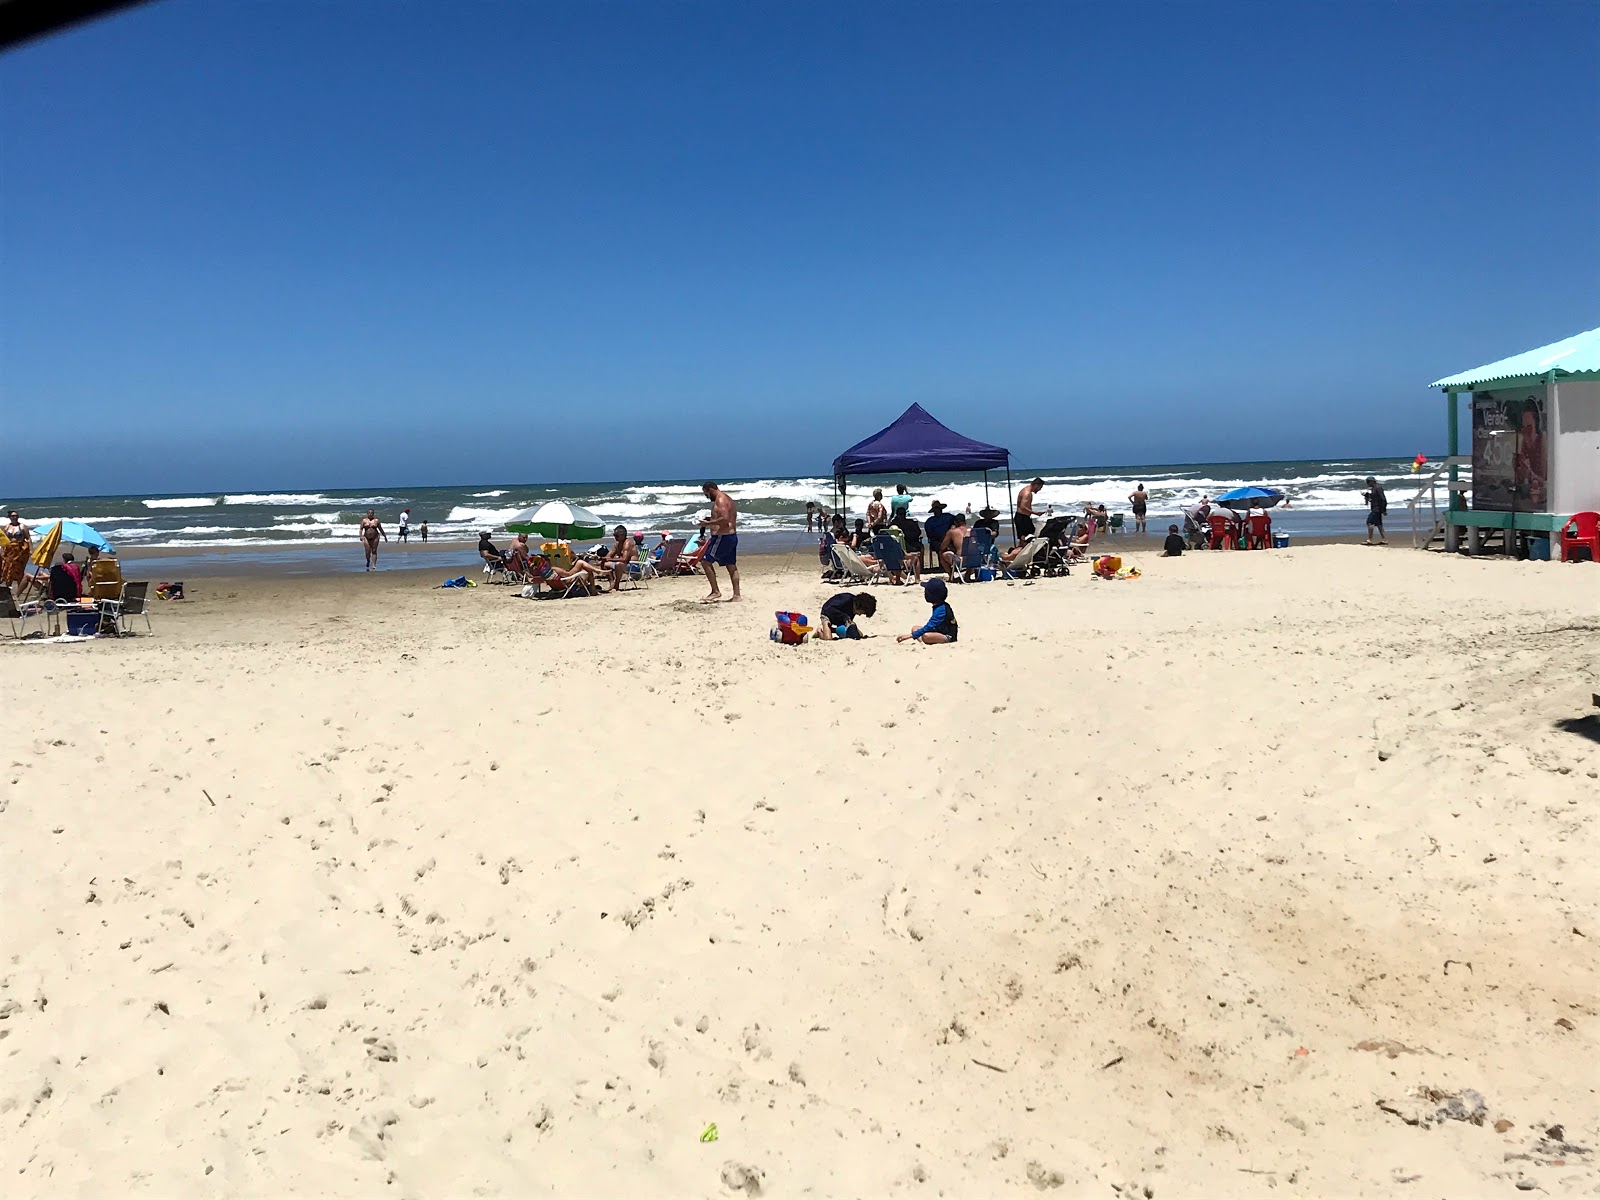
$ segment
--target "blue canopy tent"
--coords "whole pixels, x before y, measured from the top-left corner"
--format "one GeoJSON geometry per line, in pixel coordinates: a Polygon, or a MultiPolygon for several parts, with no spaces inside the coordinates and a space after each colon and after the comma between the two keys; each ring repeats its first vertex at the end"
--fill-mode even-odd
{"type": "Polygon", "coordinates": [[[851,474],[897,474],[902,473],[978,471],[984,472],[986,504],[988,497],[988,470],[1006,468],[1008,496],[1011,490],[1008,449],[961,436],[937,420],[918,404],[913,403],[895,422],[844,451],[833,462],[836,511],[842,511],[847,478],[851,474]]]}

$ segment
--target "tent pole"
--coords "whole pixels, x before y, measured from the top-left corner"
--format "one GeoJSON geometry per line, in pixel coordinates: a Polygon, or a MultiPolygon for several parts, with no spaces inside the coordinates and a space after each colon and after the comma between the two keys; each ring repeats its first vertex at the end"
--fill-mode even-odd
{"type": "Polygon", "coordinates": [[[989,476],[989,470],[985,468],[984,473],[985,497],[985,508],[990,507],[989,476]]]}
{"type": "Polygon", "coordinates": [[[1006,470],[1006,475],[1008,498],[1008,506],[1013,517],[1015,513],[1015,504],[1012,487],[1012,481],[1008,460],[1006,470]]]}

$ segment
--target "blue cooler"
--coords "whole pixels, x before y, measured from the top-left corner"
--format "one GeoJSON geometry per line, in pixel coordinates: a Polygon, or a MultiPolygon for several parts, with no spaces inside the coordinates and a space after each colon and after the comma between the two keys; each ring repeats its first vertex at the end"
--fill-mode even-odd
{"type": "Polygon", "coordinates": [[[1291,539],[1286,535],[1274,535],[1274,548],[1288,548],[1291,539]]]}
{"type": "Polygon", "coordinates": [[[80,637],[97,635],[101,615],[96,610],[69,611],[65,616],[65,631],[68,636],[80,637]]]}
{"type": "Polygon", "coordinates": [[[1543,537],[1530,537],[1527,542],[1527,555],[1529,560],[1549,562],[1551,557],[1551,543],[1549,538],[1543,537]]]}

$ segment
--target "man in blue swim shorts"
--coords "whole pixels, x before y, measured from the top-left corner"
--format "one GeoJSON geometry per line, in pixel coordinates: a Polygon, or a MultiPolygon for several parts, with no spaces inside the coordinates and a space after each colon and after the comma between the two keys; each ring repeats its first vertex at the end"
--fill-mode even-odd
{"type": "Polygon", "coordinates": [[[726,569],[731,585],[731,601],[741,601],[739,572],[737,566],[737,516],[734,501],[715,482],[707,481],[702,486],[703,493],[712,504],[710,516],[700,524],[708,539],[702,559],[702,566],[712,589],[702,603],[716,603],[723,599],[715,571],[717,564],[726,569]]]}

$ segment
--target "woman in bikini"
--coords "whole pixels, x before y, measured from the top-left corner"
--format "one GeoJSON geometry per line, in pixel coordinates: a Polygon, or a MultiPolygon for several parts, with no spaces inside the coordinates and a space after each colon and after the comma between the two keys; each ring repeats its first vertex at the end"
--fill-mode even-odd
{"type": "Polygon", "coordinates": [[[13,510],[8,513],[7,523],[2,527],[7,540],[0,558],[0,585],[7,585],[19,590],[25,576],[31,545],[31,528],[20,521],[18,513],[13,510]]]}
{"type": "Polygon", "coordinates": [[[387,541],[387,535],[380,522],[376,517],[374,509],[369,509],[367,515],[360,523],[359,532],[364,548],[367,571],[376,570],[379,539],[387,541]]]}

